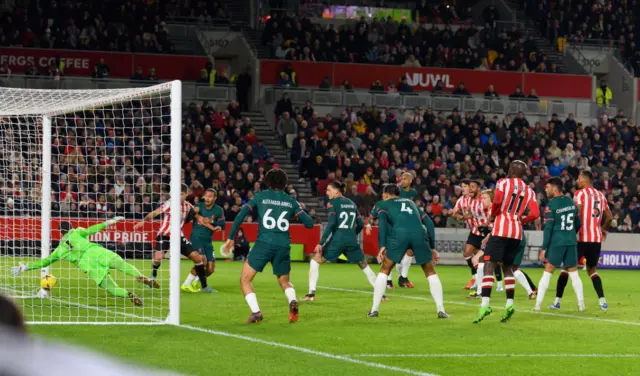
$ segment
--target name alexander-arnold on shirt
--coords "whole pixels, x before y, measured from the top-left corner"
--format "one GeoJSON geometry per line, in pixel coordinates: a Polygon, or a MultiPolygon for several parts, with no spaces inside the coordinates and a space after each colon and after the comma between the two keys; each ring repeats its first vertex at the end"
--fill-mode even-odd
{"type": "Polygon", "coordinates": [[[264,199],[260,202],[263,204],[270,205],[282,206],[290,208],[294,206],[289,202],[286,202],[268,199],[264,199]]]}

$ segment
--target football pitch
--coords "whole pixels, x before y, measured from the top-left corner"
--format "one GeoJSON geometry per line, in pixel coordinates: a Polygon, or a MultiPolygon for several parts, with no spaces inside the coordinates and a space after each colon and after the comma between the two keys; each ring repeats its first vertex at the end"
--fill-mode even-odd
{"type": "MultiPolygon", "coordinates": [[[[467,291],[461,288],[469,281],[469,270],[464,267],[437,267],[444,288],[445,306],[451,316],[450,320],[438,320],[429,292],[428,284],[420,268],[412,266],[409,277],[417,288],[389,291],[390,302],[382,304],[379,318],[366,318],[372,302],[372,289],[357,266],[344,264],[322,265],[316,302],[301,302],[299,323],[288,324],[288,305],[269,267],[255,279],[254,285],[265,321],[251,325],[242,323],[250,314],[239,288],[240,263],[218,262],[216,272],[208,281],[218,294],[182,294],[181,327],[163,326],[134,326],[38,325],[28,328],[33,335],[80,345],[137,364],[193,375],[287,374],[292,375],[479,375],[556,375],[560,372],[585,375],[636,375],[640,358],[640,302],[637,287],[640,283],[640,272],[602,270],[601,274],[610,308],[608,312],[600,312],[590,280],[582,270],[587,312],[578,312],[575,296],[569,282],[560,311],[531,312],[533,301],[528,300],[521,286],[516,287],[516,313],[509,323],[499,323],[506,296],[494,291],[492,302],[494,313],[479,324],[471,324],[479,308],[479,300],[466,299],[467,291]]],[[[307,292],[308,263],[293,263],[292,280],[300,300],[307,292]]],[[[545,299],[545,307],[552,303],[555,293],[555,277],[545,299]]],[[[59,284],[86,283],[80,274],[71,282],[58,275],[59,284]]],[[[525,269],[537,284],[542,273],[542,269],[525,269]]],[[[183,277],[190,267],[189,262],[182,262],[183,277]]],[[[147,274],[149,267],[140,261],[137,266],[147,274]]],[[[144,299],[148,292],[138,287],[136,291],[144,299]]],[[[127,307],[127,314],[135,314],[137,308],[127,307]]],[[[104,294],[92,288],[90,294],[104,294]]]]}

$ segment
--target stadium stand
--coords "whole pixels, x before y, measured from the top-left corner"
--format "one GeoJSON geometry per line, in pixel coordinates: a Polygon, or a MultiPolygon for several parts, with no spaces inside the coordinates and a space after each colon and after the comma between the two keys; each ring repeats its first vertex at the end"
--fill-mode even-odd
{"type": "Polygon", "coordinates": [[[440,67],[470,69],[549,72],[559,72],[555,64],[551,63],[546,56],[538,51],[532,36],[525,37],[515,24],[500,24],[493,22],[489,11],[486,16],[486,23],[481,27],[470,25],[470,14],[464,10],[461,17],[456,15],[457,24],[441,24],[444,16],[438,11],[434,10],[422,17],[418,9],[416,17],[419,23],[405,21],[397,22],[391,19],[367,21],[363,16],[359,22],[338,26],[313,24],[310,18],[284,12],[274,12],[266,23],[261,42],[267,46],[268,57],[296,61],[306,61],[354,63],[369,63],[415,67],[440,67]]]}
{"type": "Polygon", "coordinates": [[[101,2],[73,1],[54,1],[48,2],[28,1],[26,6],[15,5],[10,12],[3,13],[0,19],[3,26],[0,30],[0,46],[29,47],[45,48],[157,53],[170,53],[175,49],[170,40],[166,20],[171,17],[190,18],[210,24],[214,22],[223,22],[228,16],[224,7],[217,2],[208,2],[202,1],[192,2],[185,0],[166,2],[150,2],[137,0],[125,2],[116,0],[106,0],[101,2]]]}
{"type": "MultiPolygon", "coordinates": [[[[638,201],[640,164],[638,160],[640,129],[620,111],[613,117],[602,116],[591,124],[580,124],[571,113],[564,119],[554,114],[549,118],[539,116],[537,121],[529,120],[523,112],[498,116],[485,115],[482,111],[461,113],[456,107],[444,112],[420,108],[379,108],[372,106],[334,108],[330,113],[318,114],[311,101],[286,104],[293,107],[292,117],[299,124],[290,154],[292,162],[298,166],[301,178],[309,181],[315,194],[322,197],[329,181],[338,180],[345,182],[350,198],[361,205],[364,215],[368,214],[384,184],[398,182],[403,171],[407,170],[415,172],[415,187],[421,199],[419,203],[439,227],[457,227],[463,225],[448,215],[460,194],[459,182],[466,178],[479,179],[486,187],[492,187],[505,173],[505,167],[514,159],[524,160],[531,168],[530,182],[539,196],[539,201],[545,204],[544,185],[549,177],[561,176],[570,192],[575,191],[575,180],[580,169],[590,169],[598,179],[598,188],[606,191],[616,223],[614,232],[640,232],[640,205],[638,201]]],[[[286,106],[284,97],[278,105],[286,106]]]]}

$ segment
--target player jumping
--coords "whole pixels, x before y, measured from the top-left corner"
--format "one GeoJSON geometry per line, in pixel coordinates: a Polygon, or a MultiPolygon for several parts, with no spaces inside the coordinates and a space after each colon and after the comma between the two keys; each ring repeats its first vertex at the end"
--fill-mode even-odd
{"type": "Polygon", "coordinates": [[[378,259],[381,264],[381,269],[376,279],[374,290],[373,305],[367,317],[378,317],[378,311],[386,286],[387,277],[396,263],[400,262],[408,249],[412,249],[417,264],[421,265],[429,283],[432,297],[436,303],[438,318],[450,318],[445,311],[443,303],[443,288],[435,269],[434,261],[438,261],[438,254],[435,248],[435,229],[433,223],[428,216],[420,211],[415,203],[410,200],[399,198],[399,188],[396,184],[385,185],[383,192],[384,202],[381,203],[379,213],[379,243],[380,247],[378,259]]]}
{"type": "MultiPolygon", "coordinates": [[[[344,254],[350,263],[357,263],[366,276],[372,286],[375,287],[376,275],[367,263],[363,252],[358,242],[358,234],[362,231],[364,224],[359,214],[356,204],[342,195],[344,184],[334,181],[327,185],[327,195],[330,201],[327,205],[328,220],[319,243],[315,248],[315,254],[310,262],[309,275],[309,293],[302,299],[306,301],[314,301],[316,296],[316,288],[319,276],[319,265],[327,261],[335,262],[340,255],[344,254]]],[[[384,296],[382,300],[388,300],[384,296]]]]}
{"type": "Polygon", "coordinates": [[[502,261],[506,294],[506,310],[501,319],[502,323],[508,321],[515,312],[514,304],[515,280],[513,273],[513,267],[515,258],[519,251],[523,230],[523,225],[532,221],[539,217],[539,209],[534,192],[522,179],[527,172],[527,166],[524,162],[517,160],[510,164],[507,178],[498,181],[494,198],[489,222],[493,224],[493,229],[490,237],[486,245],[484,258],[485,268],[482,280],[482,301],[480,310],[473,323],[478,323],[491,313],[490,300],[492,289],[495,279],[493,273],[498,263],[502,261]],[[523,214],[528,207],[530,213],[524,218],[523,214]]]}
{"type": "Polygon", "coordinates": [[[546,193],[550,200],[545,211],[545,222],[542,249],[539,257],[548,261],[545,266],[545,270],[539,284],[538,294],[534,310],[539,311],[552,275],[556,268],[563,266],[568,271],[578,302],[579,311],[585,311],[584,303],[583,286],[577,271],[577,246],[576,231],[581,228],[581,223],[578,209],[570,198],[563,195],[563,181],[559,178],[550,178],[545,187],[546,193]]]}
{"type": "MultiPolygon", "coordinates": [[[[171,233],[170,222],[170,218],[171,200],[167,200],[164,204],[157,209],[147,214],[144,219],[137,223],[133,229],[141,229],[145,222],[151,220],[161,214],[164,214],[162,224],[156,238],[156,250],[154,254],[152,266],[152,275],[151,279],[155,280],[163,258],[164,252],[170,250],[170,237],[171,233]]],[[[203,293],[212,293],[216,291],[207,286],[207,279],[204,263],[198,252],[194,250],[190,241],[185,238],[181,231],[181,250],[181,254],[193,261],[195,270],[201,283],[203,293]]],[[[185,223],[197,217],[192,204],[186,201],[189,190],[186,184],[182,184],[181,189],[181,229],[185,223]]]]}
{"type": "Polygon", "coordinates": [[[299,319],[298,304],[295,291],[290,281],[290,245],[289,222],[291,218],[297,217],[306,228],[313,228],[313,219],[301,209],[297,201],[283,191],[287,185],[287,175],[283,170],[275,168],[266,173],[264,181],[268,189],[256,193],[253,199],[246,203],[238,214],[234,221],[225,246],[228,250],[233,248],[235,234],[245,218],[249,213],[253,213],[255,218],[259,219],[257,240],[248,255],[247,260],[242,269],[241,281],[241,288],[252,313],[245,323],[256,323],[263,320],[263,316],[258,305],[257,298],[252,285],[253,280],[258,272],[262,272],[267,263],[271,262],[274,274],[289,303],[289,321],[294,324],[299,319]]]}
{"type": "Polygon", "coordinates": [[[137,306],[142,306],[143,302],[136,294],[118,286],[116,282],[111,278],[110,271],[117,270],[130,276],[135,277],[137,282],[142,283],[150,287],[159,288],[159,284],[154,280],[144,277],[138,269],[127,263],[116,253],[88,240],[87,238],[124,219],[124,217],[116,217],[103,223],[92,226],[86,229],[80,227],[73,229],[69,222],[60,222],[60,229],[62,237],[57,248],[47,257],[27,265],[21,264],[11,269],[11,273],[15,276],[27,271],[46,267],[61,259],[68,261],[80,269],[101,288],[114,296],[128,298],[137,306]]]}
{"type": "MultiPolygon", "coordinates": [[[[588,171],[583,171],[578,175],[577,184],[579,189],[574,196],[574,201],[577,206],[582,225],[579,230],[577,246],[578,260],[584,257],[586,261],[587,271],[598,297],[601,310],[606,311],[608,307],[605,297],[601,279],[597,272],[596,267],[600,257],[602,243],[606,237],[606,231],[612,222],[612,215],[605,195],[593,187],[593,174],[588,171]]],[[[558,278],[555,302],[548,308],[555,309],[560,309],[560,303],[569,278],[568,272],[564,268],[558,278]]]]}
{"type": "MultiPolygon", "coordinates": [[[[198,221],[194,222],[190,239],[194,249],[198,251],[206,264],[206,277],[211,276],[215,270],[215,259],[212,241],[213,233],[225,230],[226,224],[223,208],[215,204],[217,193],[214,189],[210,188],[205,191],[203,202],[199,202],[194,208],[195,212],[198,216],[198,221]]],[[[180,289],[185,292],[196,292],[201,290],[196,270],[193,267],[180,289]]]]}

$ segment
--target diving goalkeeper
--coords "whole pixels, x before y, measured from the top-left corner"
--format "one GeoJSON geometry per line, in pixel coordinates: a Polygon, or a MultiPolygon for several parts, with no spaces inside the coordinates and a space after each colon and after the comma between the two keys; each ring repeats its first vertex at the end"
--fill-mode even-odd
{"type": "Polygon", "coordinates": [[[160,288],[159,284],[154,280],[146,278],[138,269],[127,263],[117,254],[95,243],[90,242],[87,238],[124,219],[124,217],[116,217],[102,223],[90,227],[86,229],[81,227],[73,229],[69,222],[60,222],[60,231],[63,236],[57,248],[47,257],[36,262],[26,265],[22,263],[18,266],[12,268],[11,273],[15,276],[30,270],[43,268],[61,259],[66,260],[76,266],[98,285],[112,295],[123,298],[127,297],[137,306],[142,306],[143,302],[137,295],[118,286],[116,282],[110,277],[110,270],[116,270],[136,278],[136,281],[154,288],[160,288]]]}

